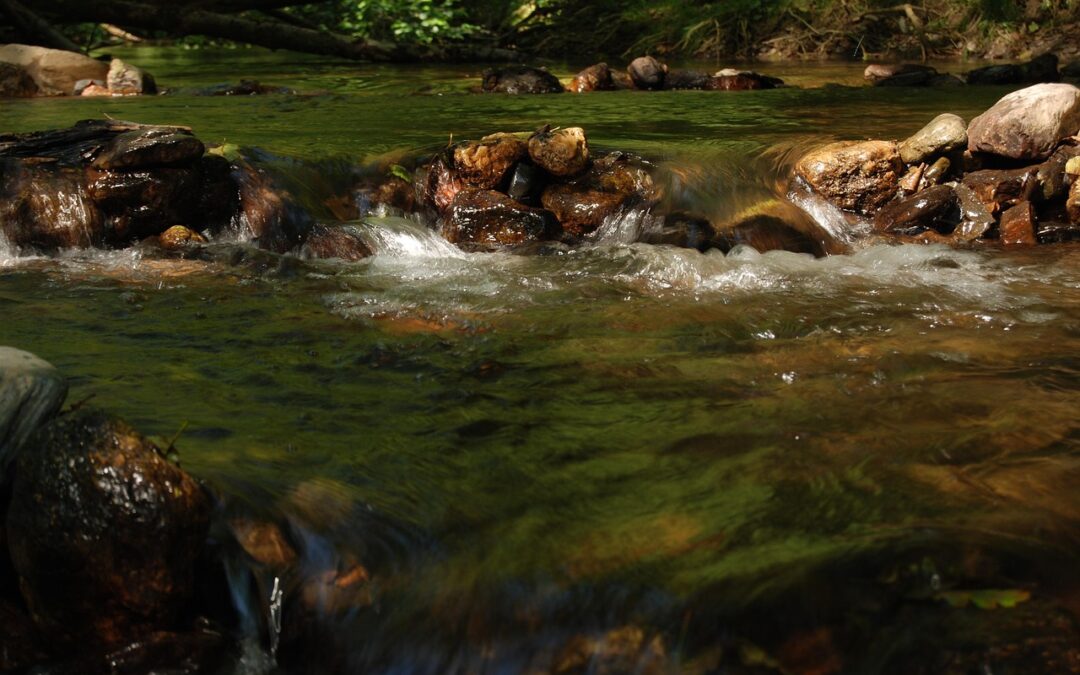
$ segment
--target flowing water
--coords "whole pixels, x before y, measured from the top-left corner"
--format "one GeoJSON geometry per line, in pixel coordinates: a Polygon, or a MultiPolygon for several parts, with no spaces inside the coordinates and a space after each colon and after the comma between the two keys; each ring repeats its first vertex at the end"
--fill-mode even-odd
{"type": "MultiPolygon", "coordinates": [[[[1075,573],[1080,541],[1080,248],[1065,245],[1017,251],[958,251],[936,246],[874,246],[826,259],[737,247],[729,255],[627,243],[616,227],[593,244],[540,256],[461,253],[412,220],[388,217],[357,222],[376,255],[353,265],[246,255],[238,264],[143,259],[134,252],[71,252],[47,261],[0,250],[0,343],[31,350],[71,375],[73,402],[85,399],[120,414],[148,435],[177,439],[182,465],[249,512],[281,523],[303,553],[299,571],[284,583],[282,665],[288,672],[480,673],[615,672],[1068,672],[1075,667],[1080,590],[1075,573]],[[361,593],[339,593],[304,581],[361,563],[370,576],[361,593]]],[[[974,116],[1004,93],[997,88],[891,91],[819,85],[858,82],[857,66],[782,66],[766,71],[812,87],[741,93],[670,92],[518,97],[468,95],[479,68],[363,66],[243,50],[194,53],[177,49],[127,54],[167,84],[186,88],[250,76],[318,95],[7,101],[0,110],[0,130],[33,131],[95,116],[191,126],[203,140],[235,143],[333,168],[541,123],[584,126],[594,147],[639,152],[684,177],[683,189],[702,210],[722,216],[781,193],[791,158],[808,145],[840,138],[905,137],[941,111],[974,116]]],[[[267,649],[269,576],[253,586],[232,580],[251,642],[267,649]]],[[[234,667],[243,673],[269,669],[268,655],[253,647],[234,667]]]]}

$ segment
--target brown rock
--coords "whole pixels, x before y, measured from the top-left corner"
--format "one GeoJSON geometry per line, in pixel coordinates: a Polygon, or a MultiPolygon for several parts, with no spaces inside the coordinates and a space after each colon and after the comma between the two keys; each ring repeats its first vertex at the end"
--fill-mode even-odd
{"type": "Polygon", "coordinates": [[[192,478],[163,457],[163,452],[124,423],[95,411],[78,411],[55,420],[36,437],[35,448],[19,457],[7,522],[11,558],[19,577],[21,590],[35,621],[52,644],[83,647],[95,644],[115,645],[171,625],[191,593],[194,563],[207,533],[209,510],[206,496],[192,478]]]}
{"type": "Polygon", "coordinates": [[[16,160],[0,160],[0,228],[13,246],[49,251],[60,249],[101,246],[106,237],[104,216],[88,194],[86,177],[82,169],[16,160]]]}
{"type": "Polygon", "coordinates": [[[75,52],[17,44],[0,45],[0,62],[10,62],[25,68],[35,82],[42,96],[71,95],[77,81],[87,79],[106,80],[109,65],[75,52]]]}
{"type": "Polygon", "coordinates": [[[1080,225],[1080,180],[1074,180],[1070,188],[1066,201],[1066,210],[1069,218],[1069,222],[1074,225],[1080,225]]]}
{"type": "Polygon", "coordinates": [[[443,234],[448,241],[470,249],[489,250],[548,239],[558,232],[554,217],[550,213],[525,206],[498,192],[473,188],[465,188],[458,192],[446,215],[442,230],[443,234]]]}
{"type": "Polygon", "coordinates": [[[412,184],[399,177],[394,176],[381,183],[376,187],[371,196],[371,202],[373,206],[384,206],[399,209],[405,212],[412,212],[415,208],[415,191],[412,184]]]}
{"type": "Polygon", "coordinates": [[[940,184],[948,173],[951,167],[951,163],[949,159],[945,157],[940,157],[923,172],[921,184],[921,188],[940,184]]]}
{"type": "Polygon", "coordinates": [[[105,84],[95,80],[82,81],[76,86],[75,95],[87,97],[105,97],[113,95],[105,84]]]}
{"type": "Polygon", "coordinates": [[[750,71],[740,71],[733,69],[724,69],[711,76],[702,87],[707,90],[739,91],[752,90],[771,89],[784,85],[782,80],[750,71]]]}
{"type": "Polygon", "coordinates": [[[276,523],[243,518],[236,518],[229,521],[229,526],[237,542],[249,556],[259,564],[280,570],[287,568],[295,564],[298,558],[295,550],[276,523]]]}
{"type": "Polygon", "coordinates": [[[919,164],[910,167],[908,170],[898,182],[898,185],[902,193],[910,194],[918,191],[926,168],[925,164],[919,164]]]}
{"type": "Polygon", "coordinates": [[[157,93],[157,87],[153,77],[141,69],[125,62],[120,59],[114,58],[110,64],[106,81],[108,90],[114,95],[132,95],[153,94],[157,93]]]}
{"type": "Polygon", "coordinates": [[[612,77],[612,72],[607,63],[598,63],[587,68],[576,74],[570,84],[568,91],[575,93],[585,93],[595,91],[616,89],[616,84],[612,77]]]}
{"type": "Polygon", "coordinates": [[[1005,245],[1036,245],[1036,219],[1034,210],[1030,202],[1023,201],[1007,210],[1002,214],[999,227],[1000,231],[1000,240],[1005,245]]]}
{"type": "Polygon", "coordinates": [[[308,235],[301,250],[304,255],[308,257],[326,259],[338,259],[353,262],[372,256],[372,251],[363,239],[360,232],[355,226],[347,225],[332,226],[316,224],[308,235]]]}
{"type": "Polygon", "coordinates": [[[543,69],[525,66],[510,66],[502,68],[489,69],[484,72],[481,88],[484,93],[533,94],[561,93],[565,91],[562,85],[555,76],[543,69]]]}
{"type": "Polygon", "coordinates": [[[796,166],[795,171],[816,192],[843,209],[869,215],[895,197],[902,166],[896,143],[883,141],[833,143],[813,151],[802,158],[796,166]]]}
{"type": "Polygon", "coordinates": [[[603,191],[619,194],[632,199],[636,203],[652,204],[659,199],[660,193],[653,176],[655,168],[640,157],[620,152],[612,152],[594,160],[588,171],[577,181],[603,191]]]}
{"type": "Polygon", "coordinates": [[[467,186],[455,172],[450,169],[446,160],[441,156],[436,156],[426,165],[419,168],[414,179],[414,185],[416,189],[416,202],[441,214],[449,207],[457,192],[467,186]]]}
{"type": "Polygon", "coordinates": [[[973,241],[983,236],[994,226],[994,219],[988,207],[971,188],[961,182],[954,187],[959,202],[961,213],[961,219],[953,234],[955,240],[965,242],[973,241]]]}
{"type": "Polygon", "coordinates": [[[650,90],[658,90],[663,88],[668,70],[667,66],[661,63],[651,56],[643,56],[635,59],[628,66],[627,71],[636,88],[650,90]]]}
{"type": "Polygon", "coordinates": [[[513,166],[528,154],[528,147],[526,142],[510,134],[496,134],[479,141],[469,141],[455,147],[453,153],[453,166],[459,178],[470,186],[485,189],[495,189],[502,183],[513,166]]]}
{"type": "Polygon", "coordinates": [[[740,244],[750,246],[760,252],[779,250],[811,254],[817,257],[845,252],[845,247],[801,209],[785,201],[770,200],[743,211],[728,222],[717,226],[713,246],[725,252],[740,244]]]}
{"type": "Polygon", "coordinates": [[[91,166],[102,169],[127,170],[131,169],[188,164],[203,156],[205,148],[202,142],[188,131],[169,127],[149,127],[131,131],[117,135],[109,144],[105,146],[93,161],[91,166]]]}
{"type": "Polygon", "coordinates": [[[552,130],[545,128],[533,135],[528,142],[528,153],[534,163],[554,176],[567,177],[580,173],[587,168],[589,160],[589,149],[584,130],[579,127],[572,127],[552,130]]]}
{"type": "Polygon", "coordinates": [[[599,227],[607,216],[617,211],[627,198],[620,194],[590,189],[575,185],[561,184],[549,185],[542,195],[542,206],[554,214],[565,232],[575,236],[582,236],[590,233],[599,227]]]}
{"type": "Polygon", "coordinates": [[[193,168],[161,167],[147,170],[125,171],[103,171],[91,169],[87,171],[87,187],[88,193],[103,215],[105,222],[105,235],[101,243],[105,245],[122,246],[139,239],[160,234],[172,224],[194,223],[201,215],[198,211],[201,183],[199,171],[193,168]]]}
{"type": "Polygon", "coordinates": [[[281,253],[291,250],[300,245],[312,230],[314,224],[311,215],[296,205],[290,192],[278,186],[272,176],[263,169],[244,162],[233,164],[232,174],[234,185],[238,186],[239,202],[239,223],[241,227],[241,236],[255,242],[260,248],[281,253]]]}
{"type": "Polygon", "coordinates": [[[1063,197],[1068,193],[1069,183],[1066,179],[1068,167],[1071,159],[1075,168],[1080,159],[1080,146],[1074,145],[1061,145],[1051,156],[1047,161],[1038,166],[1036,178],[1039,185],[1039,198],[1043,201],[1053,201],[1063,197]]]}
{"type": "Polygon", "coordinates": [[[1038,84],[1006,95],[987,111],[973,120],[968,128],[969,150],[1020,160],[1040,160],[1048,158],[1060,141],[1077,133],[1080,128],[1080,90],[1071,84],[1038,84]]]}
{"type": "Polygon", "coordinates": [[[962,178],[962,183],[973,191],[991,214],[1000,212],[1011,206],[1028,199],[1033,195],[1038,187],[1037,174],[1038,166],[1012,170],[983,170],[970,173],[962,178]]]}
{"type": "Polygon", "coordinates": [[[874,226],[876,231],[900,234],[915,234],[920,231],[930,229],[943,233],[951,232],[957,225],[959,218],[957,211],[957,197],[952,187],[944,185],[939,185],[927,188],[910,196],[892,202],[878,211],[874,218],[874,226]]]}
{"type": "Polygon", "coordinates": [[[34,80],[25,68],[17,64],[0,61],[0,98],[19,97],[31,97],[38,94],[38,87],[34,80]]]}
{"type": "Polygon", "coordinates": [[[182,250],[192,245],[207,243],[207,239],[201,234],[189,228],[182,225],[175,225],[164,231],[159,237],[159,245],[166,250],[182,250]]]}

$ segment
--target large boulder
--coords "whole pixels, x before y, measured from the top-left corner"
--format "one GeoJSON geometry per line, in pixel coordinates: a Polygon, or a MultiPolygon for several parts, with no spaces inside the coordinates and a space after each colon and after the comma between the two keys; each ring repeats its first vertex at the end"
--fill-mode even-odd
{"type": "Polygon", "coordinates": [[[1035,161],[1048,158],[1061,140],[1074,135],[1080,130],[1080,89],[1070,84],[1055,83],[1035,85],[1006,95],[987,111],[973,120],[968,128],[969,150],[1018,160],[1035,161]]]}
{"type": "Polygon", "coordinates": [[[7,468],[32,434],[58,412],[66,396],[68,388],[66,381],[52,365],[30,353],[6,346],[0,346],[0,484],[3,484],[7,468]]]}
{"type": "Polygon", "coordinates": [[[6,523],[11,556],[23,596],[37,625],[55,648],[121,644],[173,625],[192,592],[194,564],[207,534],[210,507],[205,493],[191,477],[164,457],[165,453],[121,421],[96,411],[79,411],[57,419],[37,433],[19,456],[6,523]]]}
{"type": "Polygon", "coordinates": [[[38,87],[26,68],[17,64],[5,62],[0,62],[0,98],[31,97],[38,94],[38,87]]]}
{"type": "Polygon", "coordinates": [[[917,164],[938,156],[966,147],[968,142],[967,126],[964,120],[955,114],[946,113],[936,117],[922,129],[899,145],[900,158],[907,164],[917,164]]]}
{"type": "Polygon", "coordinates": [[[13,63],[26,69],[37,85],[42,95],[72,95],[77,81],[85,79],[106,80],[109,70],[108,64],[74,52],[17,44],[0,45],[0,61],[13,63]]]}
{"type": "Polygon", "coordinates": [[[867,214],[872,213],[892,199],[897,194],[899,177],[902,172],[902,164],[896,143],[884,141],[832,143],[807,154],[796,165],[796,175],[803,179],[813,190],[842,209],[867,214]]]}

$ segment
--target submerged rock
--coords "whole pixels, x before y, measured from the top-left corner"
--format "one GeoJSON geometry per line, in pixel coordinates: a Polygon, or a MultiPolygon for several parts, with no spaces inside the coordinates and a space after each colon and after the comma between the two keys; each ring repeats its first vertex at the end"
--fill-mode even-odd
{"type": "Polygon", "coordinates": [[[8,467],[17,457],[31,435],[58,413],[68,391],[67,382],[52,365],[30,353],[7,346],[0,346],[0,485],[3,485],[8,467]]]}
{"type": "Polygon", "coordinates": [[[1027,63],[1019,64],[1003,64],[987,66],[970,71],[966,76],[968,84],[977,85],[994,85],[1048,83],[1054,83],[1059,81],[1058,60],[1054,54],[1044,54],[1027,63]]]}
{"type": "Polygon", "coordinates": [[[545,127],[530,137],[528,143],[528,154],[535,164],[554,176],[565,177],[580,173],[587,168],[589,161],[589,149],[584,130],[579,127],[574,127],[551,130],[545,127]]]}
{"type": "Polygon", "coordinates": [[[327,259],[336,259],[354,262],[372,256],[372,251],[364,240],[359,229],[354,226],[348,225],[332,226],[317,224],[312,229],[301,248],[301,254],[307,257],[327,259]]]}
{"type": "Polygon", "coordinates": [[[901,76],[909,76],[914,75],[929,79],[937,74],[937,70],[929,66],[918,64],[869,64],[864,71],[864,79],[873,83],[877,83],[901,76]]]}
{"type": "Polygon", "coordinates": [[[658,90],[664,87],[668,69],[666,65],[660,62],[651,56],[643,56],[635,59],[628,65],[627,72],[636,88],[650,90],[658,90]]]}
{"type": "Polygon", "coordinates": [[[784,82],[780,79],[751,71],[741,71],[733,69],[724,69],[711,76],[705,84],[704,89],[718,91],[739,91],[769,89],[783,86],[784,82]]]}
{"type": "Polygon", "coordinates": [[[548,212],[528,207],[499,192],[474,188],[465,188],[458,192],[448,210],[442,228],[443,236],[449,241],[469,249],[490,250],[550,239],[559,233],[554,217],[548,212]]]}
{"type": "Polygon", "coordinates": [[[640,242],[656,245],[668,245],[683,248],[692,248],[703,252],[713,247],[716,236],[716,230],[708,219],[702,216],[681,212],[666,213],[663,220],[658,226],[644,230],[640,238],[640,242]]]}
{"type": "Polygon", "coordinates": [[[708,73],[698,71],[684,70],[670,70],[664,75],[662,87],[666,90],[699,90],[706,89],[712,78],[708,73]]]}
{"type": "Polygon", "coordinates": [[[907,164],[916,164],[953,151],[966,148],[968,143],[967,126],[963,119],[954,114],[946,113],[936,117],[924,127],[899,145],[900,158],[907,164]]]}
{"type": "Polygon", "coordinates": [[[187,227],[180,225],[176,225],[169,228],[158,237],[158,242],[162,249],[173,251],[182,250],[191,246],[201,244],[207,243],[207,239],[201,234],[187,227]]]}
{"type": "Polygon", "coordinates": [[[1080,89],[1070,84],[1058,83],[1036,85],[1008,94],[983,114],[973,119],[968,129],[969,150],[1013,159],[1033,161],[1047,159],[1060,141],[1077,133],[1080,128],[1080,89]]]}
{"type": "Polygon", "coordinates": [[[844,252],[845,247],[803,210],[785,201],[770,200],[743,211],[726,223],[716,226],[712,245],[727,253],[737,245],[748,245],[761,252],[778,250],[811,254],[817,257],[844,252]]]}
{"type": "Polygon", "coordinates": [[[7,523],[10,551],[23,596],[39,628],[56,646],[119,645],[136,637],[172,626],[192,591],[193,564],[207,533],[209,508],[205,494],[190,476],[164,458],[163,452],[124,423],[97,411],[79,411],[56,420],[40,431],[19,458],[7,523]]]}
{"type": "Polygon", "coordinates": [[[884,141],[866,141],[862,142],[842,142],[830,144],[809,153],[797,163],[795,171],[813,190],[842,209],[865,214],[872,213],[892,199],[897,191],[902,164],[896,143],[884,141]]]}
{"type": "Polygon", "coordinates": [[[613,90],[617,88],[612,72],[607,63],[598,63],[587,68],[576,74],[569,85],[568,90],[574,93],[585,93],[594,91],[613,90]]]}
{"type": "Polygon", "coordinates": [[[481,90],[486,93],[529,94],[561,93],[565,91],[562,85],[554,75],[543,69],[526,66],[510,66],[501,68],[486,70],[483,74],[481,90]]]}

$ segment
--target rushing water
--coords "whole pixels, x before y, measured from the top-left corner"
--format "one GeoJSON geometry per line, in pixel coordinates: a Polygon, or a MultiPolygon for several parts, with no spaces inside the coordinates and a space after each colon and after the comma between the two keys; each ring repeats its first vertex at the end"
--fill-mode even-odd
{"type": "MultiPolygon", "coordinates": [[[[285,622],[306,620],[322,646],[290,657],[289,671],[439,672],[1024,672],[1023,663],[1075,666],[1080,595],[1075,573],[1080,541],[1080,357],[1080,249],[1066,245],[1017,251],[958,251],[936,246],[875,246],[828,258],[738,248],[726,255],[628,243],[616,227],[594,244],[541,256],[462,253],[411,220],[387,217],[358,222],[376,255],[354,265],[250,255],[235,264],[141,259],[135,252],[70,252],[54,260],[21,258],[0,247],[0,342],[35,351],[72,377],[72,395],[119,413],[147,434],[177,440],[183,466],[246,508],[283,524],[303,552],[300,577],[361,562],[371,575],[362,596],[299,602],[306,588],[285,584],[285,622]]],[[[194,86],[250,76],[322,95],[239,98],[175,97],[4,102],[0,119],[4,131],[40,129],[98,116],[191,126],[205,140],[258,146],[279,155],[348,165],[501,130],[530,129],[545,123],[584,126],[595,146],[639,152],[683,175],[692,200],[711,213],[729,213],[782,192],[787,165],[800,148],[835,138],[905,137],[941,111],[975,115],[1001,95],[1000,89],[901,91],[824,87],[741,93],[612,93],[514,98],[465,94],[479,68],[366,66],[234,51],[213,55],[170,50],[130,54],[167,85],[194,86]]],[[[855,66],[820,70],[794,65],[768,71],[806,84],[858,80],[855,66]]],[[[261,603],[240,590],[251,632],[266,623],[261,603]]],[[[255,649],[236,668],[259,672],[269,661],[255,649]]]]}

